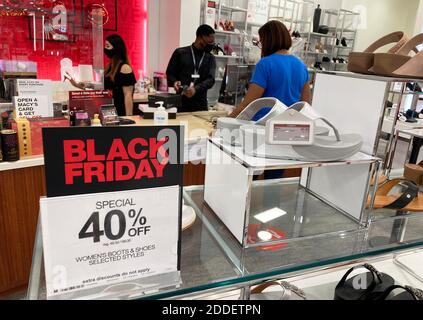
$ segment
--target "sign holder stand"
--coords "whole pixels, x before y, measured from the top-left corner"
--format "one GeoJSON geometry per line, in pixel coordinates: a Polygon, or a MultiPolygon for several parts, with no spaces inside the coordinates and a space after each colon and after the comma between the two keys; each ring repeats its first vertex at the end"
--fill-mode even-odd
{"type": "Polygon", "coordinates": [[[179,288],[182,282],[180,268],[182,211],[183,165],[183,132],[180,126],[158,127],[151,126],[143,128],[85,128],[80,130],[68,128],[52,128],[43,130],[45,157],[47,196],[41,198],[28,290],[26,299],[71,300],[81,300],[138,299],[172,289],[179,288]],[[73,166],[83,168],[70,181],[73,166]],[[75,157],[74,146],[83,146],[79,157],[75,157]],[[97,168],[94,180],[92,166],[97,168]]]}
{"type": "MultiPolygon", "coordinates": [[[[121,282],[72,293],[53,297],[56,300],[96,300],[119,299],[135,299],[142,298],[144,295],[166,289],[179,288],[182,282],[181,279],[180,271],[139,279],[121,282]]],[[[47,299],[44,272],[43,246],[42,237],[41,223],[39,214],[36,232],[33,253],[29,282],[26,299],[29,300],[39,300],[47,299]]]]}

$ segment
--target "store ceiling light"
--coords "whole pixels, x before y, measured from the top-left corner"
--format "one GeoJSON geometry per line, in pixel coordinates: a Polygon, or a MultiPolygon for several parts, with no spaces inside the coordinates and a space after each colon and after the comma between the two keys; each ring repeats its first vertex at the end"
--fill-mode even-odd
{"type": "Polygon", "coordinates": [[[268,210],[254,216],[254,218],[263,223],[267,223],[283,216],[287,214],[287,212],[279,208],[275,208],[268,210]]]}

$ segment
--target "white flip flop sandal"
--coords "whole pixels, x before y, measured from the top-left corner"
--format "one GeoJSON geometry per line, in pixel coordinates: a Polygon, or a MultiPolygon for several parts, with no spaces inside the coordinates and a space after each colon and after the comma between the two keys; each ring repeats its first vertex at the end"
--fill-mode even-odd
{"type": "MultiPolygon", "coordinates": [[[[240,140],[246,154],[254,157],[302,161],[323,162],[340,161],[348,158],[359,152],[362,147],[363,141],[361,136],[356,134],[351,134],[341,135],[338,131],[332,124],[317,113],[311,106],[304,102],[293,105],[283,113],[267,120],[266,125],[245,125],[240,127],[241,138],[240,140]],[[320,129],[314,125],[318,120],[322,121],[333,130],[334,136],[325,136],[321,134],[320,129]],[[294,136],[289,132],[293,130],[297,130],[294,136]]],[[[326,127],[326,134],[328,130],[326,127]]]]}
{"type": "MultiPolygon", "coordinates": [[[[243,126],[254,125],[261,126],[265,126],[268,120],[274,118],[289,109],[287,106],[275,98],[262,98],[256,100],[253,102],[239,114],[237,118],[225,118],[225,117],[217,119],[217,135],[227,144],[235,146],[241,146],[240,135],[240,128],[243,126]],[[268,107],[273,109],[264,117],[258,121],[254,122],[252,120],[257,113],[262,109],[268,107]]],[[[322,127],[317,127],[314,134],[321,136],[325,136],[329,135],[329,129],[322,127]]],[[[302,110],[305,106],[309,106],[304,102],[300,102],[290,107],[296,110],[302,110]]]]}

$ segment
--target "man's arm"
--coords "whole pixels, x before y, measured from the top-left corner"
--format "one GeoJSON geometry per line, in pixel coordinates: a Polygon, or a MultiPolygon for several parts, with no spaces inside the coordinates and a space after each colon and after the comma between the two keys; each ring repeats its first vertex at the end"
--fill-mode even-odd
{"type": "Polygon", "coordinates": [[[179,77],[180,72],[179,71],[179,67],[180,65],[179,60],[180,53],[179,55],[178,50],[175,50],[169,62],[166,72],[168,84],[169,87],[174,87],[175,82],[179,81],[178,77],[179,77]]]}

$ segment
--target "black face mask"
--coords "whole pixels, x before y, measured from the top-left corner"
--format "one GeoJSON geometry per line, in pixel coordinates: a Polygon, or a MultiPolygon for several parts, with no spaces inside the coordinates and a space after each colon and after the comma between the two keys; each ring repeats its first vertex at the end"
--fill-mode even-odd
{"type": "Polygon", "coordinates": [[[113,58],[115,54],[115,50],[113,49],[108,49],[104,48],[104,53],[109,59],[113,58]]]}
{"type": "Polygon", "coordinates": [[[215,48],[215,45],[213,44],[206,44],[206,45],[203,50],[207,53],[211,53],[214,48],[215,48]]]}

